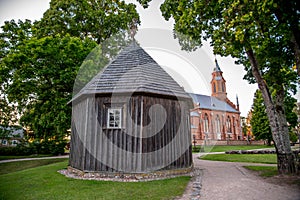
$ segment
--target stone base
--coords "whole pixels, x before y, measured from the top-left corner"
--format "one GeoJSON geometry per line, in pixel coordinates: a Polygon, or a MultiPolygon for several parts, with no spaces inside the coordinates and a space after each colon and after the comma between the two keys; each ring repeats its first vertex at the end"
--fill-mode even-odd
{"type": "Polygon", "coordinates": [[[158,171],[147,173],[138,173],[106,172],[85,172],[74,168],[69,166],[68,169],[60,170],[58,172],[68,177],[77,179],[88,180],[98,180],[107,181],[128,182],[139,182],[146,181],[159,180],[177,177],[180,176],[194,176],[194,169],[192,165],[190,168],[167,170],[158,171]]]}

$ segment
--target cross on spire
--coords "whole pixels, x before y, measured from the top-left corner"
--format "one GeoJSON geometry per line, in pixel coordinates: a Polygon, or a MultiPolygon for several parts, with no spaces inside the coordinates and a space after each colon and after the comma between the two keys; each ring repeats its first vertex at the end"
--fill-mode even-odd
{"type": "Polygon", "coordinates": [[[216,68],[215,66],[214,71],[221,71],[220,67],[219,66],[218,62],[216,58],[216,54],[215,56],[215,60],[216,68]]]}
{"type": "Polygon", "coordinates": [[[137,28],[137,20],[135,19],[134,18],[130,24],[130,28],[129,26],[130,30],[130,34],[132,39],[134,40],[135,34],[136,36],[137,28]]]}

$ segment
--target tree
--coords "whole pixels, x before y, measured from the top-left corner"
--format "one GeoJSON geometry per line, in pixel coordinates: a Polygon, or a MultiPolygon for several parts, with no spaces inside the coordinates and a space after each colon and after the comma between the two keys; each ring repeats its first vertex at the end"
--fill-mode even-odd
{"type": "Polygon", "coordinates": [[[50,3],[50,7],[44,14],[43,18],[39,21],[35,23],[35,27],[39,29],[38,34],[41,37],[49,35],[54,35],[58,34],[63,35],[67,34],[84,39],[88,38],[94,40],[99,44],[113,35],[123,30],[127,30],[131,22],[135,19],[139,24],[139,16],[136,10],[136,6],[133,3],[127,4],[122,0],[83,0],[79,1],[75,0],[52,0],[50,3]]]}
{"type": "Polygon", "coordinates": [[[297,102],[295,108],[294,106],[294,110],[293,110],[294,112],[297,116],[297,123],[295,127],[294,126],[293,130],[298,137],[298,141],[300,141],[300,102],[297,102]]]}
{"type": "Polygon", "coordinates": [[[90,66],[89,70],[83,72],[89,74],[78,80],[80,86],[76,89],[80,89],[95,73],[100,71],[99,67],[103,67],[106,62],[119,50],[120,46],[116,48],[112,48],[104,41],[115,33],[120,33],[119,37],[115,37],[110,42],[126,43],[123,36],[132,20],[139,23],[139,17],[133,4],[125,4],[124,1],[96,0],[85,0],[81,1],[69,0],[62,1],[52,0],[49,8],[44,14],[42,19],[33,23],[28,20],[15,22],[14,20],[5,23],[0,34],[0,95],[5,99],[0,104],[0,110],[4,112],[7,117],[10,112],[7,105],[16,105],[20,118],[20,123],[33,133],[31,135],[37,142],[50,143],[46,145],[63,147],[64,139],[68,134],[67,130],[70,128],[71,108],[67,103],[71,100],[74,82],[81,64],[90,66]],[[91,57],[90,52],[98,43],[102,45],[97,47],[96,51],[105,55],[101,60],[96,58],[97,54],[93,51],[95,55],[91,57]],[[88,59],[85,58],[90,55],[88,59]]]}
{"type": "Polygon", "coordinates": [[[266,109],[264,103],[261,92],[258,89],[255,93],[252,108],[252,116],[251,121],[250,121],[253,133],[253,134],[255,137],[255,139],[260,139],[267,140],[267,144],[270,145],[271,145],[272,137],[272,135],[269,121],[266,113],[266,109]]]}
{"type": "MultiPolygon", "coordinates": [[[[295,63],[299,70],[299,14],[299,1],[293,0],[288,2],[281,0],[267,0],[247,1],[233,0],[229,1],[225,0],[193,0],[189,1],[169,0],[165,0],[161,7],[162,14],[167,20],[173,16],[175,23],[174,28],[179,34],[179,40],[182,40],[186,48],[193,49],[200,46],[203,39],[210,39],[214,49],[214,53],[223,56],[233,56],[238,64],[243,64],[247,73],[246,77],[250,83],[257,83],[263,97],[277,153],[279,173],[295,173],[296,171],[294,156],[290,146],[289,133],[284,106],[284,99],[288,91],[295,92],[299,74],[292,69],[295,63]],[[269,87],[272,86],[272,95],[269,87]],[[186,36],[180,37],[181,33],[186,36]]],[[[139,2],[146,7],[151,0],[140,0],[139,2]]]]}
{"type": "Polygon", "coordinates": [[[70,126],[71,110],[70,106],[67,106],[67,102],[71,99],[74,79],[75,80],[77,72],[82,62],[96,44],[93,41],[87,40],[82,41],[81,39],[68,36],[61,38],[58,36],[48,36],[40,39],[34,38],[24,41],[22,45],[18,45],[15,52],[7,55],[1,62],[1,69],[6,69],[13,72],[9,78],[10,84],[6,84],[4,88],[7,96],[10,102],[16,102],[21,116],[21,124],[34,132],[34,138],[46,141],[49,139],[56,141],[63,141],[70,126]]]}

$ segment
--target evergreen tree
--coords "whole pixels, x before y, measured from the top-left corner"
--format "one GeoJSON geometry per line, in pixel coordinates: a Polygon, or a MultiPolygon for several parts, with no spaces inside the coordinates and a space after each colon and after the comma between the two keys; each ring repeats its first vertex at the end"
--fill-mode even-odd
{"type": "Polygon", "coordinates": [[[252,108],[252,117],[250,122],[252,129],[253,134],[255,137],[255,139],[261,140],[259,139],[267,140],[267,144],[271,146],[272,136],[271,130],[268,118],[266,113],[266,109],[264,103],[261,92],[258,89],[255,93],[252,108]]]}

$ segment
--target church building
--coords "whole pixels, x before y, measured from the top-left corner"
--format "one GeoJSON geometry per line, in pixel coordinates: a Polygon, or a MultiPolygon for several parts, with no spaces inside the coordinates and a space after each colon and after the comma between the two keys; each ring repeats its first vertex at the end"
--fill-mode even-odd
{"type": "Polygon", "coordinates": [[[189,93],[193,100],[194,106],[190,113],[191,121],[191,131],[193,140],[196,144],[200,145],[205,142],[216,141],[243,140],[242,135],[240,113],[239,108],[238,97],[236,100],[236,104],[232,103],[227,97],[226,86],[226,82],[222,75],[223,73],[220,68],[218,64],[217,60],[215,60],[215,67],[212,74],[211,87],[211,96],[189,93]]]}

